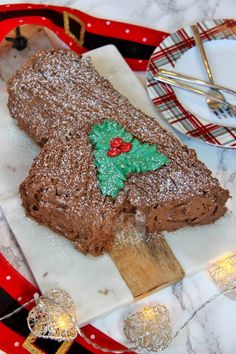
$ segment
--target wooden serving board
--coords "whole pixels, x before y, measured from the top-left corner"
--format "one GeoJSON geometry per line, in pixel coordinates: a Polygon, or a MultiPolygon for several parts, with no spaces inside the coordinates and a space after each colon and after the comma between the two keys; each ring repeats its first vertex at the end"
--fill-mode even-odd
{"type": "Polygon", "coordinates": [[[142,243],[136,246],[131,245],[122,250],[120,249],[113,249],[110,255],[130,290],[135,299],[141,298],[148,295],[157,290],[181,280],[184,276],[184,271],[171,250],[163,236],[159,235],[156,239],[148,242],[143,241],[142,243]]]}
{"type": "Polygon", "coordinates": [[[135,216],[126,214],[122,219],[126,219],[118,231],[112,250],[110,255],[115,264],[130,290],[135,299],[146,296],[160,288],[164,287],[181,279],[184,277],[184,272],[180,264],[177,260],[162,234],[151,234],[147,232],[144,227],[136,227],[135,216]]]}
{"type": "MultiPolygon", "coordinates": [[[[70,242],[45,227],[39,225],[25,217],[18,195],[18,186],[27,174],[32,163],[33,157],[37,155],[39,149],[25,133],[17,127],[16,123],[10,116],[6,108],[7,102],[6,88],[3,87],[1,94],[1,107],[4,107],[0,120],[1,135],[4,139],[0,139],[0,202],[8,221],[27,260],[42,292],[55,288],[61,288],[66,290],[70,293],[80,310],[80,324],[89,322],[97,317],[146,295],[183,278],[184,272],[164,238],[159,235],[151,235],[140,229],[140,225],[136,225],[134,215],[126,215],[122,227],[117,229],[116,241],[110,254],[98,257],[85,256],[75,250],[70,242]],[[7,158],[4,151],[8,151],[7,158]]],[[[149,115],[156,116],[143,87],[130,69],[114,46],[107,46],[88,53],[98,71],[112,83],[115,88],[129,98],[130,102],[149,115]]],[[[8,60],[14,60],[15,68],[24,60],[38,48],[33,39],[43,35],[44,47],[48,49],[50,41],[45,32],[38,29],[32,28],[31,34],[28,26],[27,35],[30,39],[30,48],[25,52],[17,52],[11,49],[7,42],[8,58],[4,55],[0,59],[2,78],[9,78],[9,71],[7,67],[8,60]]]]}

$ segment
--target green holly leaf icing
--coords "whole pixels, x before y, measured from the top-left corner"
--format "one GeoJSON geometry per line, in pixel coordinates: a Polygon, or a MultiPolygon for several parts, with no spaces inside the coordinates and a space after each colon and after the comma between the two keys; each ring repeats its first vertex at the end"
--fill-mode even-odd
{"type": "Polygon", "coordinates": [[[98,180],[100,189],[103,195],[109,195],[115,198],[124,187],[124,182],[131,173],[140,173],[158,169],[163,165],[169,162],[169,159],[164,155],[157,151],[156,145],[150,145],[146,143],[142,143],[125,130],[125,128],[113,121],[105,120],[104,123],[93,126],[89,138],[95,149],[94,154],[95,160],[95,164],[98,170],[98,180]],[[129,152],[123,153],[114,157],[110,157],[106,154],[110,148],[110,141],[117,137],[121,138],[124,142],[128,142],[132,143],[132,148],[129,152]]]}
{"type": "Polygon", "coordinates": [[[93,144],[95,146],[96,150],[100,150],[107,151],[109,148],[109,144],[111,140],[115,137],[119,137],[123,139],[123,141],[128,142],[132,142],[133,138],[132,134],[126,132],[125,128],[120,126],[119,124],[113,121],[111,121],[105,120],[103,124],[97,125],[94,126],[90,134],[90,140],[93,144]]]}

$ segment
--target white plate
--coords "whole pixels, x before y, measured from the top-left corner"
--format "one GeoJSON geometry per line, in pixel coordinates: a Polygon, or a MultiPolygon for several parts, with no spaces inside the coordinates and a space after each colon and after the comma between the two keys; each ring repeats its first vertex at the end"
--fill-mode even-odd
{"type": "MultiPolygon", "coordinates": [[[[227,87],[236,91],[236,40],[225,39],[223,40],[204,42],[204,46],[215,83],[227,87]]],[[[173,88],[179,101],[186,109],[199,118],[214,124],[219,124],[228,127],[236,127],[236,117],[224,118],[220,120],[211,112],[204,97],[177,88],[173,88]]],[[[185,52],[177,61],[175,67],[170,69],[177,72],[208,81],[208,78],[203,65],[198,48],[194,47],[185,52]]],[[[236,105],[236,95],[234,96],[222,92],[228,102],[236,105]]],[[[201,89],[206,92],[209,90],[197,85],[196,87],[201,89]]]]}
{"type": "MultiPolygon", "coordinates": [[[[155,73],[160,69],[174,70],[180,72],[185,73],[191,76],[200,77],[207,80],[201,60],[200,55],[196,47],[192,32],[191,27],[187,26],[176,31],[164,39],[154,51],[148,64],[146,76],[148,93],[153,103],[172,127],[184,134],[195,139],[200,139],[206,143],[221,147],[236,149],[236,129],[235,122],[236,118],[222,119],[218,119],[212,114],[207,106],[205,99],[195,94],[185,92],[169,85],[158,82],[155,78],[155,73]]],[[[234,89],[236,88],[236,80],[234,65],[236,57],[236,20],[230,19],[220,19],[203,21],[198,23],[199,32],[207,53],[216,83],[226,85],[234,89]]],[[[236,102],[234,97],[230,95],[230,100],[236,102]]],[[[224,94],[229,98],[228,94],[224,94]]]]}

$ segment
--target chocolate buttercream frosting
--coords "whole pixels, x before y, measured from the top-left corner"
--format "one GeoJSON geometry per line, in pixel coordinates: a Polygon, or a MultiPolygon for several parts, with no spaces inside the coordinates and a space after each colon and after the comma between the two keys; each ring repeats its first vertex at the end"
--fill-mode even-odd
{"type": "Polygon", "coordinates": [[[183,145],[170,133],[160,126],[154,118],[148,116],[130,104],[127,98],[114,89],[110,82],[101,76],[93,66],[90,57],[83,58],[66,49],[54,49],[40,52],[30,58],[25,65],[18,70],[8,84],[9,98],[8,104],[12,117],[18,121],[19,126],[31,136],[43,148],[35,159],[28,176],[20,187],[22,202],[28,216],[58,232],[72,241],[77,249],[86,254],[99,255],[111,247],[114,237],[113,227],[120,214],[124,212],[135,213],[145,226],[149,232],[174,230],[187,226],[201,225],[214,222],[226,212],[225,204],[229,196],[229,192],[221,187],[217,179],[212,177],[212,173],[197,157],[195,152],[183,145]],[[94,149],[88,137],[94,124],[102,124],[105,120],[112,120],[124,126],[126,130],[142,143],[155,144],[159,152],[168,157],[169,162],[155,171],[131,174],[125,181],[125,185],[116,198],[102,195],[98,185],[97,170],[94,164],[94,149]]]}

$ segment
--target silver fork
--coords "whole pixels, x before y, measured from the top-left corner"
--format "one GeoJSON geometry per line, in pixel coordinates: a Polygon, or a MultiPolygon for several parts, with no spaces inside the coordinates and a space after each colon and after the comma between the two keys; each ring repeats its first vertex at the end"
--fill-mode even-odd
{"type": "MultiPolygon", "coordinates": [[[[209,65],[203,45],[197,25],[192,25],[191,27],[194,39],[197,46],[199,50],[205,69],[207,73],[208,77],[210,83],[214,84],[213,76],[209,65]]],[[[223,117],[226,118],[232,117],[234,112],[232,110],[228,105],[215,100],[212,98],[207,98],[207,103],[211,111],[220,119],[223,117]]],[[[225,101],[225,97],[222,93],[215,89],[210,89],[208,93],[212,96],[222,101],[225,101]]]]}

